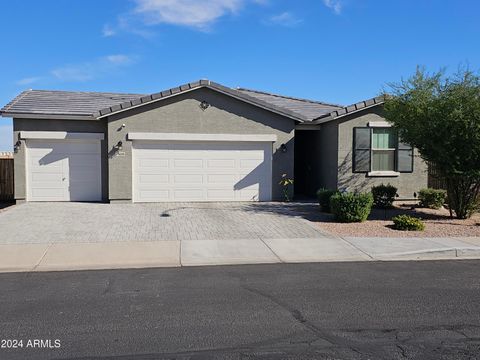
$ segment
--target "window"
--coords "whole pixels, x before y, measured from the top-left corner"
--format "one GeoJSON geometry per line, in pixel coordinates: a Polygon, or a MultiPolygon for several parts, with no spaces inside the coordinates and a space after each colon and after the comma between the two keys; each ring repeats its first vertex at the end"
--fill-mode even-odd
{"type": "Polygon", "coordinates": [[[394,132],[392,128],[372,128],[372,135],[371,154],[372,158],[371,163],[371,171],[395,171],[395,161],[396,141],[396,137],[394,132]]]}
{"type": "Polygon", "coordinates": [[[397,134],[393,128],[387,127],[358,127],[354,129],[353,168],[353,172],[365,172],[372,175],[381,174],[394,174],[398,172],[413,172],[413,150],[411,146],[400,141],[397,134]]]}

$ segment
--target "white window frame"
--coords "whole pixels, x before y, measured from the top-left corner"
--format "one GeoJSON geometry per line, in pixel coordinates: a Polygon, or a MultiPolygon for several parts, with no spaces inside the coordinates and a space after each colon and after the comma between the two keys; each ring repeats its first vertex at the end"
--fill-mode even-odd
{"type": "Polygon", "coordinates": [[[373,143],[373,139],[374,139],[373,135],[374,129],[372,128],[376,128],[387,129],[392,127],[388,122],[369,122],[367,126],[371,128],[371,152],[370,171],[368,172],[368,176],[375,177],[375,176],[384,177],[389,176],[393,177],[400,176],[400,172],[395,171],[396,165],[396,161],[397,153],[396,155],[397,148],[374,148],[373,143]],[[373,153],[376,151],[393,151],[394,157],[394,165],[393,170],[372,170],[373,164],[373,153]]]}

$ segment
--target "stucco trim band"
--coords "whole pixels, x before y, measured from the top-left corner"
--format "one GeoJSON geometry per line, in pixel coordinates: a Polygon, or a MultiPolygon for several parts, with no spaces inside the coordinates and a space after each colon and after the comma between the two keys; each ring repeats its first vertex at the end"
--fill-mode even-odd
{"type": "Polygon", "coordinates": [[[368,127],[383,127],[381,128],[387,127],[391,127],[392,125],[391,123],[384,121],[372,121],[368,122],[368,127]]]}
{"type": "Polygon", "coordinates": [[[20,139],[69,139],[76,140],[81,139],[100,140],[104,140],[104,133],[82,133],[74,132],[52,131],[20,131],[20,139]]]}
{"type": "Polygon", "coordinates": [[[225,141],[230,142],[273,142],[277,141],[277,135],[269,134],[264,135],[262,134],[206,134],[184,133],[155,133],[133,132],[127,135],[128,140],[147,140],[170,141],[212,141],[221,142],[225,141]]]}

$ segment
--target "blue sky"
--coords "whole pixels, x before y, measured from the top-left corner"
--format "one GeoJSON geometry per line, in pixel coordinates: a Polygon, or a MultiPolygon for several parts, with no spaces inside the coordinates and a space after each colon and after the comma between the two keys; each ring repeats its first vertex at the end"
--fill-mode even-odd
{"type": "MultiPolygon", "coordinates": [[[[33,1],[9,1],[2,4],[2,22],[1,41],[3,52],[0,62],[1,67],[0,104],[4,104],[24,89],[51,89],[150,93],[198,79],[207,78],[232,87],[239,86],[343,104],[348,104],[377,95],[385,84],[410,75],[418,63],[433,71],[445,66],[450,71],[455,71],[459,65],[468,64],[474,71],[480,68],[480,23],[478,19],[480,4],[477,0],[391,0],[127,0],[33,1]]],[[[0,119],[0,150],[11,150],[11,119],[0,119]]]]}

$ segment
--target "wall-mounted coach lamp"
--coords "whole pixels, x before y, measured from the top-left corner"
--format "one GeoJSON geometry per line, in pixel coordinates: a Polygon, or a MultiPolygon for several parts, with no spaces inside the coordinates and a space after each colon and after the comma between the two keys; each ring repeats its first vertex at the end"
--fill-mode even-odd
{"type": "Polygon", "coordinates": [[[286,144],[281,144],[280,149],[282,153],[286,153],[287,152],[287,148],[286,144]]]}
{"type": "Polygon", "coordinates": [[[20,147],[21,143],[21,142],[19,139],[14,145],[14,147],[13,148],[15,153],[17,153],[20,147]]]}
{"type": "Polygon", "coordinates": [[[200,106],[200,108],[204,111],[211,105],[206,101],[202,101],[199,106],[200,106]]]}

